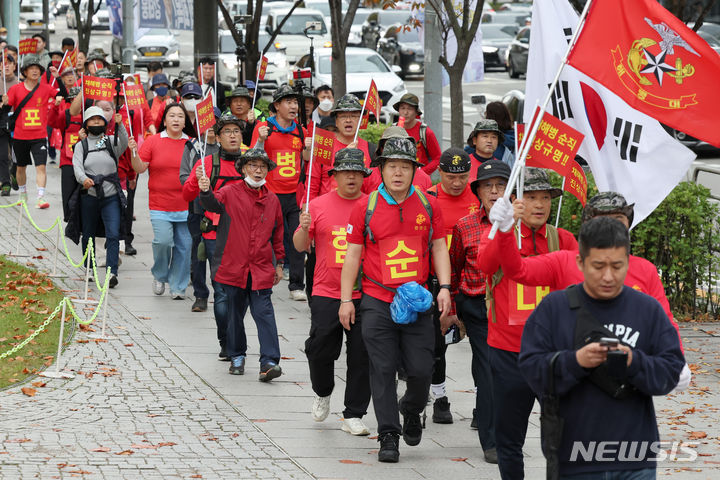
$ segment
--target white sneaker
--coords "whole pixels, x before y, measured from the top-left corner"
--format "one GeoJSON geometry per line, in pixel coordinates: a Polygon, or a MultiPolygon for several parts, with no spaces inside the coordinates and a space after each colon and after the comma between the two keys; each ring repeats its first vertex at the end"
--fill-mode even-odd
{"type": "Polygon", "coordinates": [[[297,301],[307,301],[307,297],[306,293],[302,290],[291,290],[289,294],[290,299],[297,301]]]}
{"type": "Polygon", "coordinates": [[[330,410],[330,400],[331,396],[329,395],[325,397],[316,396],[313,402],[312,409],[312,415],[313,419],[317,422],[321,422],[325,420],[329,414],[330,410]]]}
{"type": "Polygon", "coordinates": [[[369,435],[370,431],[364,423],[361,418],[347,418],[343,420],[341,429],[346,432],[352,435],[358,436],[369,435]]]}
{"type": "Polygon", "coordinates": [[[162,282],[160,282],[155,279],[153,279],[152,288],[154,294],[157,295],[161,295],[164,293],[165,289],[165,284],[162,282]]]}

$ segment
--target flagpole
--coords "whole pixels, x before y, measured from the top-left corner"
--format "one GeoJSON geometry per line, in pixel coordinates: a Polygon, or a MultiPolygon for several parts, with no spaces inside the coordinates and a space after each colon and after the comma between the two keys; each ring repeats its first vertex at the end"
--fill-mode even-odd
{"type": "Polygon", "coordinates": [[[213,65],[214,65],[213,76],[214,76],[213,81],[214,79],[213,94],[213,107],[217,107],[217,62],[216,60],[213,65]]]}
{"type": "Polygon", "coordinates": [[[309,209],[309,201],[310,191],[312,172],[314,157],[314,150],[315,136],[317,124],[313,121],[313,130],[311,142],[311,151],[310,156],[311,156],[308,169],[307,182],[306,188],[307,190],[306,195],[305,212],[308,213],[309,209]]]}
{"type": "MultiPolygon", "coordinates": [[[[203,176],[207,176],[207,175],[204,163],[204,159],[205,155],[204,156],[207,140],[207,129],[205,133],[205,138],[203,148],[203,152],[202,156],[200,160],[203,176]]],[[[197,103],[195,106],[196,123],[196,127],[198,132],[198,142],[203,135],[200,133],[199,116],[197,108],[197,103]]]]}
{"type": "Polygon", "coordinates": [[[85,108],[84,89],[84,73],[81,73],[81,100],[82,104],[81,106],[81,110],[83,113],[85,108]]]}
{"type": "Polygon", "coordinates": [[[563,177],[561,189],[563,192],[560,197],[559,201],[557,214],[555,224],[556,229],[559,225],[561,209],[563,204],[564,191],[565,189],[566,177],[563,177]]]}
{"type": "MultiPolygon", "coordinates": [[[[64,61],[68,53],[66,50],[59,65],[60,70],[58,73],[60,78],[61,76],[62,78],[62,70],[64,61]]],[[[53,81],[51,85],[52,86],[54,86],[55,80],[56,80],[54,76],[53,78],[53,81]]]]}
{"type": "Polygon", "coordinates": [[[353,143],[357,141],[357,139],[360,127],[362,123],[366,104],[370,89],[370,86],[369,86],[364,100],[362,106],[360,118],[358,122],[358,126],[357,126],[354,138],[353,143]]]}
{"type": "MultiPolygon", "coordinates": [[[[551,99],[556,86],[558,83],[563,70],[567,63],[568,58],[576,42],[578,36],[582,28],[590,6],[593,0],[588,0],[585,5],[579,20],[578,25],[569,42],[568,47],[562,59],[553,81],[550,85],[547,93],[542,103],[536,119],[538,120],[533,123],[530,133],[526,135],[524,145],[519,157],[515,163],[509,180],[507,185],[513,185],[516,181],[518,176],[525,165],[525,160],[537,132],[543,116],[551,99]]],[[[499,227],[495,222],[488,236],[489,239],[493,239],[499,227]]],[[[508,201],[513,189],[506,189],[503,198],[508,201]]]]}
{"type": "MultiPolygon", "coordinates": [[[[517,122],[514,122],[513,126],[514,132],[514,146],[516,156],[519,152],[517,122]]],[[[522,237],[520,227],[520,220],[518,220],[517,227],[517,240],[518,248],[519,250],[523,247],[521,243],[522,237]]],[[[516,184],[516,190],[519,194],[521,191],[520,179],[516,184]]],[[[510,184],[507,186],[511,188],[510,184]]],[[[521,198],[520,194],[518,198],[521,198]]]]}
{"type": "MultiPolygon", "coordinates": [[[[123,81],[123,96],[125,100],[124,103],[125,103],[126,111],[128,118],[128,122],[130,134],[131,137],[134,137],[133,133],[132,122],[132,118],[130,114],[130,110],[128,106],[128,101],[125,89],[125,84],[123,81]]],[[[137,152],[133,148],[133,157],[137,156],[137,152]]]]}
{"type": "Polygon", "coordinates": [[[3,77],[3,81],[4,93],[7,94],[6,77],[5,70],[6,54],[4,50],[2,53],[2,65],[3,71],[2,73],[3,77]]]}
{"type": "MultiPolygon", "coordinates": [[[[257,93],[259,81],[259,68],[256,75],[255,89],[254,90],[252,105],[251,107],[251,111],[254,111],[255,103],[256,103],[257,93]]],[[[261,63],[262,65],[262,61],[261,59],[261,63]]]]}

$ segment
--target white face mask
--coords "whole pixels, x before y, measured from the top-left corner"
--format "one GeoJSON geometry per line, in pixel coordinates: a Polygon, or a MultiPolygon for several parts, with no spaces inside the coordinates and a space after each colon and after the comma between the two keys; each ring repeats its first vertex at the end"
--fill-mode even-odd
{"type": "Polygon", "coordinates": [[[202,100],[194,99],[185,99],[184,101],[183,99],[183,104],[188,112],[195,112],[195,106],[202,100]]]}
{"type": "Polygon", "coordinates": [[[323,99],[323,100],[319,102],[318,108],[323,111],[326,112],[331,110],[333,106],[333,102],[329,99],[323,99]]]}
{"type": "Polygon", "coordinates": [[[266,180],[264,177],[261,181],[256,181],[245,175],[244,179],[247,184],[251,187],[254,188],[259,188],[266,184],[266,180]]]}

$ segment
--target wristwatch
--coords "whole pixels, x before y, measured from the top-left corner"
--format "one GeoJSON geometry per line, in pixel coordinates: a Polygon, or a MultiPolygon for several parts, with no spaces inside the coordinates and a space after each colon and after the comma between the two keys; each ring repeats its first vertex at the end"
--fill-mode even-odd
{"type": "Polygon", "coordinates": [[[440,284],[439,287],[439,289],[444,289],[451,290],[451,285],[449,284],[440,284]]]}

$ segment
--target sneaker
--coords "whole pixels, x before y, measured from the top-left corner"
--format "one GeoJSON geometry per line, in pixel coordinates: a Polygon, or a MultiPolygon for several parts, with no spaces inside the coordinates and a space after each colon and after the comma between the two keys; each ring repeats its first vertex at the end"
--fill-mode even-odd
{"type": "Polygon", "coordinates": [[[119,283],[116,275],[111,275],[111,277],[109,281],[109,288],[115,288],[118,284],[119,283]]]}
{"type": "Polygon", "coordinates": [[[185,298],[185,297],[184,293],[178,292],[171,292],[171,296],[173,300],[184,300],[185,298]]]}
{"type": "Polygon", "coordinates": [[[498,464],[498,460],[496,448],[492,448],[484,451],[484,458],[487,463],[494,464],[498,464]]]}
{"type": "Polygon", "coordinates": [[[330,410],[330,395],[324,397],[316,396],[313,402],[311,411],[313,420],[317,422],[321,422],[325,420],[329,414],[330,410]]]}
{"type": "Polygon", "coordinates": [[[289,268],[284,268],[283,271],[283,280],[288,281],[289,281],[290,275],[290,273],[289,268]]]}
{"type": "Polygon", "coordinates": [[[205,312],[207,309],[207,298],[196,298],[196,299],[191,308],[192,313],[193,312],[205,312]]]}
{"type": "Polygon", "coordinates": [[[405,443],[410,446],[415,446],[420,443],[422,435],[422,422],[419,414],[414,414],[406,410],[403,405],[403,401],[401,398],[400,403],[400,412],[403,417],[403,423],[402,432],[405,443]]]}
{"type": "Polygon", "coordinates": [[[245,366],[245,356],[242,355],[231,358],[231,363],[229,369],[229,373],[235,375],[243,375],[245,366]]]}
{"type": "Polygon", "coordinates": [[[476,409],[473,409],[473,413],[471,422],[470,427],[470,428],[474,430],[478,430],[477,419],[476,413],[476,409]]]}
{"type": "Polygon", "coordinates": [[[19,188],[15,174],[11,173],[10,178],[11,189],[17,191],[19,188]]]}
{"type": "Polygon", "coordinates": [[[155,279],[153,279],[152,288],[153,293],[158,296],[163,294],[165,291],[165,286],[164,282],[161,282],[155,279]]]}
{"type": "Polygon", "coordinates": [[[38,197],[36,205],[37,210],[38,209],[45,209],[49,208],[50,205],[49,204],[44,198],[45,197],[38,197]]]}
{"type": "Polygon", "coordinates": [[[369,435],[370,431],[364,423],[361,418],[344,418],[341,429],[346,432],[352,435],[356,436],[360,436],[369,435]]]}
{"type": "Polygon", "coordinates": [[[10,194],[11,189],[11,185],[8,183],[4,184],[0,187],[0,196],[9,196],[10,194]]]}
{"type": "Polygon", "coordinates": [[[378,461],[388,463],[397,463],[399,460],[399,435],[396,433],[386,433],[377,436],[380,443],[380,448],[378,452],[378,461]]]}
{"type": "Polygon", "coordinates": [[[432,419],[433,423],[440,424],[453,424],[453,418],[450,409],[450,404],[446,396],[435,399],[433,406],[433,412],[432,419]]]}
{"type": "Polygon", "coordinates": [[[289,298],[296,301],[307,301],[307,297],[306,293],[302,290],[291,290],[289,294],[289,298]]]}
{"type": "Polygon", "coordinates": [[[269,364],[262,365],[260,371],[258,380],[262,382],[268,382],[282,375],[282,370],[280,366],[276,364],[272,363],[267,363],[269,364]]]}
{"type": "Polygon", "coordinates": [[[221,344],[220,352],[219,352],[218,356],[220,361],[230,361],[230,359],[227,354],[225,346],[221,344]]]}
{"type": "Polygon", "coordinates": [[[133,256],[137,254],[137,250],[129,243],[126,243],[125,246],[124,253],[129,256],[133,256]]]}

